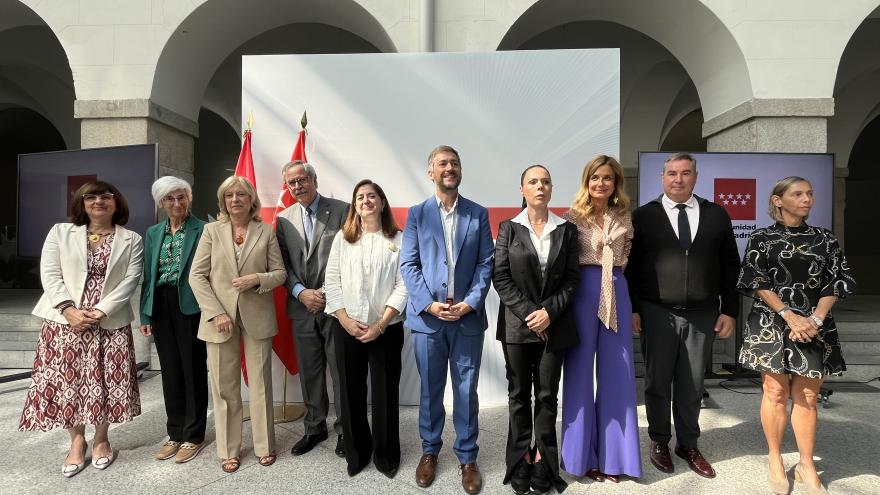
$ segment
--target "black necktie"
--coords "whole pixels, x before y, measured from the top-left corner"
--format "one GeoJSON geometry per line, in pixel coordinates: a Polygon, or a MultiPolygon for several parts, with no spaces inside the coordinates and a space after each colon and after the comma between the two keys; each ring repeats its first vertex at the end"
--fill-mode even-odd
{"type": "Polygon", "coordinates": [[[678,216],[678,228],[679,240],[682,247],[686,252],[691,247],[692,241],[690,227],[686,211],[687,205],[685,204],[677,204],[676,207],[679,211],[678,216]]]}

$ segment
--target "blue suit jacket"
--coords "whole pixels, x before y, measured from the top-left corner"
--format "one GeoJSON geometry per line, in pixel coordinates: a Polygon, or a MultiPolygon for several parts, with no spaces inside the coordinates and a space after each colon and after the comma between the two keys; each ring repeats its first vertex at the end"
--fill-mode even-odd
{"type": "Polygon", "coordinates": [[[454,302],[466,302],[474,310],[455,322],[444,322],[425,311],[431,302],[446,302],[448,275],[444,234],[436,196],[432,196],[424,202],[410,208],[405,228],[401,257],[401,273],[408,291],[407,313],[405,326],[416,332],[433,333],[448,325],[456,325],[464,334],[475,334],[485,331],[488,325],[484,307],[484,302],[490,286],[493,267],[494,249],[489,223],[487,209],[459,195],[457,209],[457,224],[454,249],[458,252],[455,273],[454,302]]]}

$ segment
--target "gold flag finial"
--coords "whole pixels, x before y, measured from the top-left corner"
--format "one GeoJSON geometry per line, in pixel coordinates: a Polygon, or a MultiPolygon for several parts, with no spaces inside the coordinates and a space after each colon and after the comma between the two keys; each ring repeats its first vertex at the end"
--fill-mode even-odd
{"type": "Polygon", "coordinates": [[[304,111],[301,121],[301,128],[304,129],[306,128],[308,122],[307,117],[306,111],[304,111]]]}
{"type": "Polygon", "coordinates": [[[246,123],[247,125],[247,129],[249,132],[252,128],[253,124],[253,112],[249,111],[246,123]]]}

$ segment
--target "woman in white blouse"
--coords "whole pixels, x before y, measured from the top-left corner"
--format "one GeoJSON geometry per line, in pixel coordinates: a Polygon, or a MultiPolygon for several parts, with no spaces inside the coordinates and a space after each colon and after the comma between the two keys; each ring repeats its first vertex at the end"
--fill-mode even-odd
{"type": "Polygon", "coordinates": [[[369,463],[371,456],[377,469],[391,479],[397,473],[400,457],[398,418],[399,381],[401,372],[401,353],[403,342],[403,315],[407,294],[399,269],[399,257],[402,233],[393,218],[385,194],[379,185],[365,179],[355,186],[350,209],[342,230],[336,234],[330,253],[325,274],[326,313],[336,317],[334,327],[337,364],[341,383],[341,395],[346,458],[349,476],[354,476],[369,463]],[[367,420],[367,369],[371,378],[373,433],[367,420]]]}

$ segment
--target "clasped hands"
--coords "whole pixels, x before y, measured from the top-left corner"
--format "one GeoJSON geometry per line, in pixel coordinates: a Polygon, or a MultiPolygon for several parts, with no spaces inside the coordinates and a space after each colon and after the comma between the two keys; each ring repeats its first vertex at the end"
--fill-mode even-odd
{"type": "Polygon", "coordinates": [[[87,310],[78,309],[74,306],[70,306],[63,311],[63,315],[67,321],[72,330],[81,331],[98,324],[100,320],[106,317],[105,313],[97,309],[87,310]]]}
{"type": "Polygon", "coordinates": [[[789,311],[784,318],[790,329],[789,335],[789,339],[794,342],[807,343],[817,336],[819,330],[816,324],[808,317],[801,316],[793,311],[789,311]]]}
{"type": "Polygon", "coordinates": [[[443,321],[451,322],[459,320],[460,318],[473,310],[467,303],[463,302],[455,304],[450,304],[437,302],[433,302],[427,309],[428,313],[443,321]]]}
{"type": "Polygon", "coordinates": [[[355,320],[351,318],[346,314],[337,314],[338,321],[348,334],[363,343],[367,343],[372,341],[379,337],[383,332],[385,327],[380,320],[372,325],[369,325],[355,320]]]}

